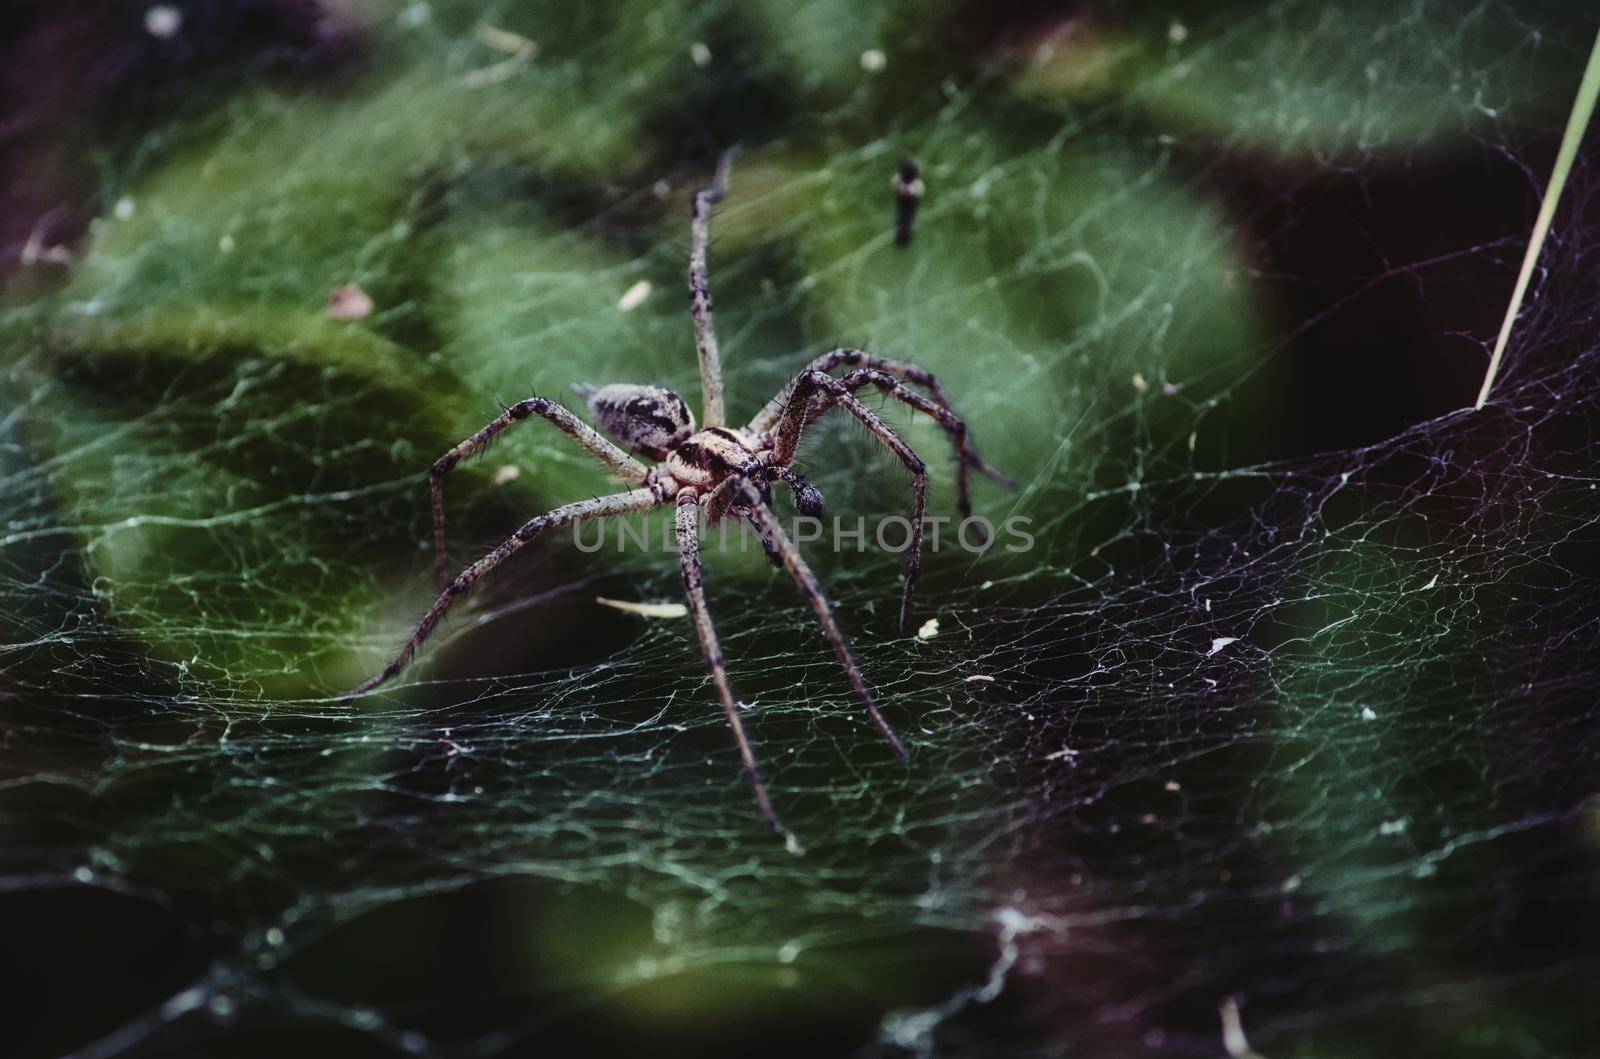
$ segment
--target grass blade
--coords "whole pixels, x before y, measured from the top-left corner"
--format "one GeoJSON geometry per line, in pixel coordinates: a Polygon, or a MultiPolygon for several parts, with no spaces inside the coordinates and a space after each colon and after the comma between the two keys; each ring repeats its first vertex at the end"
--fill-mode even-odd
{"type": "Polygon", "coordinates": [[[1545,195],[1524,257],[1519,276],[1474,408],[1481,409],[1485,403],[1501,364],[1502,357],[1552,220],[1553,215],[1600,92],[1600,34],[1598,34],[1574,102],[1545,195]]]}

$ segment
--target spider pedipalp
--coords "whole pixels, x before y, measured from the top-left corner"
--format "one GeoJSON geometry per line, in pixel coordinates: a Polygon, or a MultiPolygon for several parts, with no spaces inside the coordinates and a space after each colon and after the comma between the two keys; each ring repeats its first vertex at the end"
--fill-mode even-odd
{"type": "Polygon", "coordinates": [[[784,466],[776,469],[777,476],[790,486],[796,509],[801,516],[812,518],[822,518],[826,512],[826,504],[821,491],[807,481],[789,466],[784,466]]]}

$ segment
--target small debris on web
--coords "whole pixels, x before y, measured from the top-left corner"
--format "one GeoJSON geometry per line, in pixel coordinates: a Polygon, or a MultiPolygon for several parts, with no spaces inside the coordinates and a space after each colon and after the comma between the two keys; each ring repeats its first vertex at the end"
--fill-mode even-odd
{"type": "Polygon", "coordinates": [[[44,230],[51,215],[47,214],[36,223],[19,255],[20,262],[26,267],[41,261],[64,265],[71,264],[73,259],[71,252],[66,246],[46,244],[44,230]]]}
{"type": "Polygon", "coordinates": [[[964,682],[983,682],[992,683],[996,681],[995,677],[988,675],[977,674],[966,677],[964,682]]]}
{"type": "Polygon", "coordinates": [[[144,15],[144,27],[151,36],[164,40],[170,39],[178,33],[183,24],[183,13],[176,7],[169,4],[158,4],[148,8],[144,15]]]}
{"type": "Polygon", "coordinates": [[[644,603],[612,599],[604,597],[596,597],[597,603],[628,613],[650,618],[672,619],[686,617],[689,611],[683,603],[644,603]]]}
{"type": "Polygon", "coordinates": [[[1266,1059],[1251,1048],[1243,1030],[1237,998],[1229,996],[1223,1000],[1219,1009],[1222,1025],[1224,1048],[1230,1059],[1266,1059]]]}
{"type": "Polygon", "coordinates": [[[478,41],[493,49],[512,55],[519,55],[530,49],[537,47],[534,41],[519,34],[484,22],[475,28],[474,35],[478,41]]]}
{"type": "Polygon", "coordinates": [[[886,66],[886,58],[885,53],[878,49],[869,49],[861,53],[860,60],[860,65],[863,70],[872,73],[881,72],[886,66]]]}
{"type": "Polygon", "coordinates": [[[508,464],[498,467],[491,478],[494,486],[504,486],[520,478],[521,474],[520,468],[515,465],[508,464]]]}
{"type": "Polygon", "coordinates": [[[488,24],[480,24],[474,32],[477,40],[489,47],[506,54],[508,58],[490,66],[469,71],[462,77],[462,83],[469,89],[481,88],[504,80],[532,61],[538,50],[536,42],[519,34],[488,24]]]}
{"type": "Polygon", "coordinates": [[[1238,637],[1219,637],[1213,639],[1210,648],[1207,653],[1207,657],[1215,655],[1229,645],[1238,641],[1238,637]]]}
{"type": "Polygon", "coordinates": [[[702,42],[694,42],[689,49],[690,57],[695,66],[701,68],[708,66],[712,59],[712,54],[708,46],[702,42]]]}
{"type": "Polygon", "coordinates": [[[652,291],[653,286],[649,280],[640,280],[627,289],[617,302],[617,308],[623,312],[629,312],[641,305],[648,297],[652,291]]]}
{"type": "Polygon", "coordinates": [[[350,321],[365,319],[373,313],[375,307],[372,298],[355,283],[349,283],[337,288],[330,293],[327,314],[331,319],[350,321]]]}
{"type": "Polygon", "coordinates": [[[896,202],[894,246],[905,250],[912,242],[914,223],[921,199],[926,189],[921,177],[920,165],[913,159],[904,157],[900,162],[891,183],[896,202]]]}
{"type": "Polygon", "coordinates": [[[930,618],[919,628],[916,635],[919,640],[927,640],[937,635],[939,628],[939,622],[937,618],[930,618]]]}

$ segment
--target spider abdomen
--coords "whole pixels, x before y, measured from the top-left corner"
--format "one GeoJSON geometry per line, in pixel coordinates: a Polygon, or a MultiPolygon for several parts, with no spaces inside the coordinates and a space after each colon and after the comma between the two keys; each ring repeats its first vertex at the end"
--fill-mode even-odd
{"type": "Polygon", "coordinates": [[[634,384],[612,384],[597,389],[579,388],[590,410],[604,431],[634,450],[656,460],[664,459],[669,451],[686,441],[694,433],[696,421],[680,394],[662,387],[634,384]]]}

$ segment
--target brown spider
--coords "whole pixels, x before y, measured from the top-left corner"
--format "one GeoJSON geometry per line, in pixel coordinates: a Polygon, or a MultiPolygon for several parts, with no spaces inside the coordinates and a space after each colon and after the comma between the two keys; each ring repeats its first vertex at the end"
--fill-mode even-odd
{"type": "Polygon", "coordinates": [[[1013,488],[1015,482],[984,464],[972,447],[965,423],[954,414],[934,375],[918,366],[844,347],[820,356],[787,385],[741,430],[725,426],[722,378],[706,266],[710,207],[725,196],[729,157],[722,157],[712,185],[691,198],[692,249],[688,277],[704,400],[701,428],[678,393],[656,386],[624,384],[578,388],[605,432],[656,463],[647,467],[558,403],[540,396],[521,401],[438,459],[430,472],[436,563],[442,591],[398,654],[383,671],[349,693],[347,699],[363,695],[391,679],[405,666],[454,602],[490,571],[545,531],[583,520],[676,504],[676,535],[684,583],[702,652],[762,813],[772,828],[777,822],[729,684],[717,635],[705,600],[699,546],[701,508],[710,523],[730,514],[750,524],[775,562],[785,568],[809,598],[823,630],[874,725],[904,760],[905,748],[880,713],[838,627],[818,581],[770,509],[769,482],[775,478],[790,485],[799,512],[815,517],[823,512],[822,495],[791,468],[803,433],[833,406],[843,407],[898,456],[913,477],[913,518],[899,627],[905,631],[919,571],[926,486],[926,465],[880,417],[855,398],[856,391],[870,386],[935,419],[950,435],[958,453],[958,508],[963,518],[970,514],[969,468],[1013,488]],[[543,416],[636,489],[561,506],[526,523],[498,547],[450,580],[444,539],[443,479],[458,463],[483,449],[496,435],[533,415],[543,416]],[[840,379],[828,374],[842,365],[853,368],[840,379]],[[924,387],[927,397],[907,388],[900,379],[924,387]]]}

